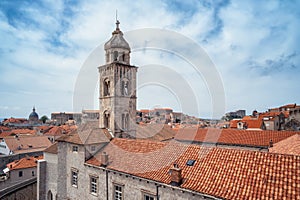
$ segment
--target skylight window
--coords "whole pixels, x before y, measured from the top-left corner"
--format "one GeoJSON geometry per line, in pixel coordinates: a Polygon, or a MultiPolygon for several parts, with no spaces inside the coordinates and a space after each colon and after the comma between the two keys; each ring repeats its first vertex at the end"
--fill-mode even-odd
{"type": "Polygon", "coordinates": [[[186,164],[188,166],[193,166],[195,164],[196,160],[193,160],[189,159],[186,164]]]}

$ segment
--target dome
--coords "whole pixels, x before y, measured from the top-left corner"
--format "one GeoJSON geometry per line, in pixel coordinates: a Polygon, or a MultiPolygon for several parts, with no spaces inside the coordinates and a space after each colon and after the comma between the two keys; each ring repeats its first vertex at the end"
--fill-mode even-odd
{"type": "Polygon", "coordinates": [[[126,49],[130,51],[130,47],[126,40],[124,39],[122,31],[119,28],[119,21],[117,21],[116,24],[116,29],[112,34],[112,36],[109,41],[105,43],[104,48],[106,50],[113,48],[121,48],[126,49]]]}
{"type": "Polygon", "coordinates": [[[37,113],[35,112],[35,108],[33,108],[33,110],[31,114],[29,116],[29,120],[32,121],[38,121],[39,117],[37,113]]]}

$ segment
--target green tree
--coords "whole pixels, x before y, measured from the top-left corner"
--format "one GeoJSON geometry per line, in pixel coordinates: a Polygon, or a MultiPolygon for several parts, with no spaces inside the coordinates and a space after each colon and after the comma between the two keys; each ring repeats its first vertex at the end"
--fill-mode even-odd
{"type": "Polygon", "coordinates": [[[46,121],[46,120],[50,119],[45,115],[40,118],[40,119],[44,124],[46,121]]]}

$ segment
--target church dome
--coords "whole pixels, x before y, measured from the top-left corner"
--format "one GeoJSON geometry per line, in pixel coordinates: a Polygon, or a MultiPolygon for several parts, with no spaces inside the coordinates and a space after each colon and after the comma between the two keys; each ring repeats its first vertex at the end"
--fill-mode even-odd
{"type": "Polygon", "coordinates": [[[32,113],[30,113],[29,118],[30,121],[38,121],[39,117],[37,113],[35,112],[35,108],[34,106],[32,113]]]}
{"type": "Polygon", "coordinates": [[[114,48],[119,48],[126,49],[130,51],[130,47],[126,40],[124,39],[123,34],[119,27],[119,21],[117,21],[116,24],[116,30],[112,32],[112,36],[109,41],[105,43],[104,48],[106,50],[114,48]]]}

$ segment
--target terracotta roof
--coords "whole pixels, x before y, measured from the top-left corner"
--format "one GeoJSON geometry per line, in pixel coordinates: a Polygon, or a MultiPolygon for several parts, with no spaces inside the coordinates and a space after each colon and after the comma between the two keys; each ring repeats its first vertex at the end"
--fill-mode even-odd
{"type": "Polygon", "coordinates": [[[5,131],[7,131],[11,129],[11,128],[4,126],[0,126],[0,132],[5,131]]]}
{"type": "Polygon", "coordinates": [[[57,149],[58,143],[56,142],[44,150],[44,152],[55,154],[57,154],[58,150],[57,149]]]}
{"type": "Polygon", "coordinates": [[[77,126],[73,125],[72,126],[68,125],[63,125],[59,126],[54,126],[52,127],[44,133],[44,135],[51,136],[60,136],[64,134],[68,134],[77,129],[77,126]]]}
{"type": "Polygon", "coordinates": [[[276,143],[300,132],[292,131],[276,131],[266,130],[262,131],[248,130],[226,129],[215,129],[211,128],[207,129],[190,129],[180,129],[175,137],[176,140],[187,141],[191,141],[211,143],[215,143],[233,145],[240,145],[259,146],[268,147],[271,139],[275,143],[276,143]]]}
{"type": "Polygon", "coordinates": [[[230,121],[230,126],[228,127],[233,128],[237,128],[237,123],[241,120],[234,120],[236,119],[230,121]]]}
{"type": "Polygon", "coordinates": [[[282,113],[285,117],[285,118],[289,117],[289,111],[277,111],[275,112],[270,112],[260,113],[259,116],[260,118],[267,117],[273,117],[278,116],[282,113]]]}
{"type": "Polygon", "coordinates": [[[13,129],[10,131],[14,134],[24,134],[35,135],[37,131],[36,130],[26,129],[13,129]]]}
{"type": "Polygon", "coordinates": [[[5,132],[0,133],[0,138],[5,138],[6,137],[15,135],[13,132],[9,131],[5,132]]]}
{"type": "Polygon", "coordinates": [[[3,124],[14,123],[23,123],[27,122],[27,119],[23,118],[11,118],[13,117],[9,118],[3,121],[3,124]]]}
{"type": "Polygon", "coordinates": [[[179,187],[202,193],[221,198],[228,199],[299,199],[300,195],[299,183],[300,181],[300,156],[291,155],[287,155],[231,149],[201,147],[194,145],[184,145],[177,142],[164,143],[142,140],[133,140],[114,138],[102,151],[97,153],[94,157],[85,163],[99,166],[102,152],[106,152],[109,157],[108,169],[119,171],[170,185],[170,176],[169,172],[173,163],[177,163],[182,170],[183,183],[179,187]],[[192,166],[185,165],[189,159],[195,160],[195,164],[192,166]]]}
{"type": "Polygon", "coordinates": [[[143,139],[145,139],[157,141],[163,141],[172,139],[176,135],[176,131],[171,128],[170,126],[163,124],[140,124],[138,127],[137,125],[136,138],[143,139]]]}
{"type": "Polygon", "coordinates": [[[13,151],[14,154],[20,153],[31,152],[39,151],[43,150],[51,145],[51,142],[49,141],[47,136],[22,136],[14,137],[11,136],[9,137],[4,138],[5,142],[10,150],[13,151]]]}
{"type": "Polygon", "coordinates": [[[269,149],[269,151],[274,153],[289,154],[296,155],[300,156],[300,134],[296,134],[294,135],[289,137],[279,142],[274,144],[273,147],[269,149]]]}
{"type": "Polygon", "coordinates": [[[237,126],[238,122],[242,122],[247,124],[248,129],[261,129],[263,124],[263,122],[262,117],[257,117],[259,118],[249,116],[245,116],[241,119],[234,119],[230,121],[230,128],[237,128],[237,126]]]}
{"type": "Polygon", "coordinates": [[[34,135],[36,134],[36,130],[26,129],[10,129],[12,130],[2,132],[1,134],[0,132],[0,138],[4,138],[8,136],[19,135],[34,135]]]}
{"type": "Polygon", "coordinates": [[[295,108],[296,106],[296,104],[286,104],[288,105],[284,105],[279,108],[295,108]]]}
{"type": "Polygon", "coordinates": [[[57,141],[63,141],[78,144],[94,144],[99,143],[108,142],[113,138],[110,134],[107,129],[104,129],[98,128],[98,121],[87,121],[89,122],[80,125],[77,130],[74,131],[68,135],[64,135],[57,139],[57,141]]]}
{"type": "Polygon", "coordinates": [[[10,171],[18,169],[32,168],[37,167],[37,160],[39,160],[43,159],[43,156],[40,156],[36,158],[34,157],[25,157],[19,160],[17,160],[7,164],[7,169],[8,167],[10,171]]]}

